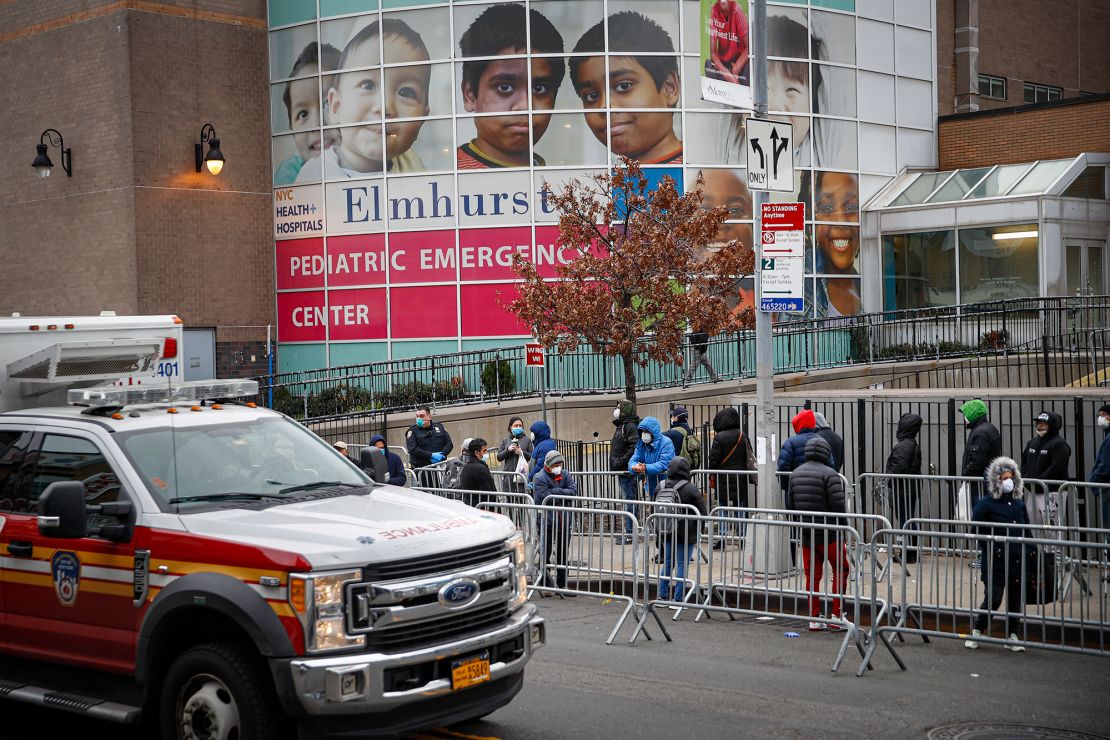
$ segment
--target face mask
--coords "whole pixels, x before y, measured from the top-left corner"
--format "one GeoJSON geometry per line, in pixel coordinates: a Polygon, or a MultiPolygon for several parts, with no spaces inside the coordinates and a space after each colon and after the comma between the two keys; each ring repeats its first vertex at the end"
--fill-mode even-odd
{"type": "Polygon", "coordinates": [[[651,444],[653,440],[653,435],[649,432],[644,432],[641,434],[641,438],[644,444],[651,444]]]}
{"type": "Polygon", "coordinates": [[[1098,426],[1104,429],[1110,427],[1110,419],[1105,416],[1100,415],[1098,419],[1098,426]]]}
{"type": "Polygon", "coordinates": [[[1047,430],[1036,430],[1036,433],[1038,436],[1043,438],[1047,433],[1047,430]]]}
{"type": "Polygon", "coordinates": [[[1014,489],[1014,479],[1006,479],[1001,481],[1000,486],[1001,491],[1005,493],[1011,493],[1014,489]]]}
{"type": "Polygon", "coordinates": [[[522,427],[512,427],[512,436],[519,437],[523,435],[524,431],[522,427]]]}
{"type": "Polygon", "coordinates": [[[381,451],[384,455],[385,449],[384,447],[376,446],[375,445],[374,449],[381,451]]]}
{"type": "Polygon", "coordinates": [[[615,408],[613,412],[613,418],[617,420],[620,416],[620,412],[619,408],[615,408]]]}
{"type": "Polygon", "coordinates": [[[558,466],[551,468],[550,472],[551,472],[552,476],[557,477],[561,475],[563,470],[563,466],[558,466]]]}
{"type": "Polygon", "coordinates": [[[529,434],[529,438],[534,441],[535,435],[535,433],[531,432],[529,434]]]}
{"type": "Polygon", "coordinates": [[[417,418],[416,421],[416,425],[421,428],[425,426],[426,421],[422,418],[417,418]]]}

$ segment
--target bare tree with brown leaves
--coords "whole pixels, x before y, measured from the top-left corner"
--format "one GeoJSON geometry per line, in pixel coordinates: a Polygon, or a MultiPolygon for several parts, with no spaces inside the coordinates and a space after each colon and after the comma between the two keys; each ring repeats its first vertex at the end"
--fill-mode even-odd
{"type": "Polygon", "coordinates": [[[681,194],[669,176],[651,190],[639,164],[623,157],[620,165],[609,172],[571,181],[558,193],[549,192],[548,199],[560,212],[558,244],[576,253],[574,260],[555,268],[556,280],[544,280],[534,264],[517,253],[512,269],[522,280],[518,298],[505,306],[533,330],[538,341],[563,353],[573,351],[584,342],[597,352],[622,358],[627,399],[636,400],[635,367],[645,367],[649,361],[683,363],[683,342],[688,322],[693,330],[715,335],[752,327],[755,319],[751,309],[735,309],[738,279],[753,272],[753,248],[736,240],[718,244],[718,231],[728,216],[727,208],[702,208],[702,177],[691,192],[681,194]]]}

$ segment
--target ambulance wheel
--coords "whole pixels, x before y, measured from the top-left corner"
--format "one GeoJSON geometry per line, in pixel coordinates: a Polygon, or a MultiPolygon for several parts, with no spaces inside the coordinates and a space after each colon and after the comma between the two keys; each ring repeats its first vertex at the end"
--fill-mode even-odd
{"type": "Polygon", "coordinates": [[[231,643],[206,643],[190,649],[176,659],[166,674],[161,698],[160,717],[163,738],[181,740],[267,740],[286,736],[283,717],[268,677],[256,656],[247,648],[231,643]]]}

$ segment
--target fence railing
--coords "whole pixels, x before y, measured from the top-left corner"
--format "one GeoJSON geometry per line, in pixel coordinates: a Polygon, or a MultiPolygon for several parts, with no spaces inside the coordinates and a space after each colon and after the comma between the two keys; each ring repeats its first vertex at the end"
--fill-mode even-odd
{"type": "MultiPolygon", "coordinates": [[[[830,319],[787,321],[775,324],[772,351],[776,373],[800,372],[856,364],[965,357],[1014,356],[1015,365],[1050,380],[1091,376],[1097,379],[1109,360],[1110,295],[1078,298],[1029,298],[947,307],[883,312],[830,319]]],[[[433,406],[493,402],[533,396],[538,392],[540,371],[549,393],[560,395],[622,392],[625,386],[621,360],[583,345],[569,354],[547,350],[546,366],[538,371],[525,365],[523,347],[518,346],[340,366],[259,377],[260,390],[257,402],[299,418],[315,419],[364,410],[388,412],[429,404],[433,406]]],[[[705,351],[719,378],[733,380],[755,377],[755,333],[748,331],[710,339],[705,351]]],[[[683,364],[650,362],[635,370],[638,390],[680,386],[694,358],[690,347],[685,348],[683,364]]],[[[700,369],[692,382],[705,382],[711,379],[700,369]]]]}

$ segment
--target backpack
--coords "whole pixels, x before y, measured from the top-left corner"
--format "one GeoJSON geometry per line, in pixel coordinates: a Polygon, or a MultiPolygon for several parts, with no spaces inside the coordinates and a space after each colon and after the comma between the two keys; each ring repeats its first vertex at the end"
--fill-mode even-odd
{"type": "Polygon", "coordinates": [[[458,490],[460,487],[461,479],[464,463],[460,458],[451,458],[445,462],[445,466],[440,478],[441,488],[458,490]]]}
{"type": "Polygon", "coordinates": [[[701,463],[701,454],[702,448],[700,442],[694,434],[687,432],[685,428],[681,427],[675,427],[683,437],[682,442],[678,450],[676,450],[676,455],[685,458],[690,464],[692,470],[700,469],[701,463]]]}
{"type": "MultiPolygon", "coordinates": [[[[677,487],[672,486],[669,481],[659,487],[656,492],[654,513],[669,515],[674,514],[687,513],[681,506],[681,498],[677,487]]],[[[656,519],[656,530],[658,535],[670,535],[674,528],[675,520],[668,517],[656,519]]]]}

